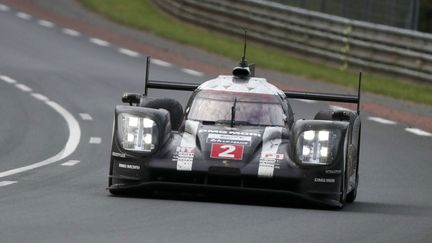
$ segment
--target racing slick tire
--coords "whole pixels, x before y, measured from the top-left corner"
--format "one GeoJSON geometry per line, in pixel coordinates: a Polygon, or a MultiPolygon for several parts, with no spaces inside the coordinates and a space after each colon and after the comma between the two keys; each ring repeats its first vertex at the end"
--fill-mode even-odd
{"type": "Polygon", "coordinates": [[[346,177],[346,172],[345,172],[342,177],[341,188],[340,190],[341,194],[339,198],[339,204],[340,202],[339,209],[342,209],[347,201],[347,185],[346,181],[347,181],[346,177]]]}
{"type": "Polygon", "coordinates": [[[123,191],[121,191],[110,189],[108,189],[108,190],[112,196],[117,196],[122,197],[120,196],[124,196],[127,194],[123,191]]]}
{"type": "Polygon", "coordinates": [[[140,106],[143,107],[158,109],[164,109],[168,111],[170,115],[170,119],[172,130],[178,131],[178,130],[182,123],[183,119],[183,110],[182,106],[177,100],[168,98],[157,98],[153,99],[147,98],[145,98],[141,100],[140,106]]]}
{"type": "MultiPolygon", "coordinates": [[[[108,190],[112,196],[123,196],[126,194],[122,191],[121,191],[113,189],[108,189],[108,190]]],[[[114,184],[113,182],[113,178],[109,177],[108,180],[108,186],[110,187],[114,184]]],[[[111,161],[109,171],[109,175],[112,175],[113,173],[112,163],[111,161]]]]}
{"type": "Polygon", "coordinates": [[[353,190],[347,194],[346,198],[346,202],[349,203],[351,203],[355,201],[357,195],[358,181],[358,175],[356,175],[356,182],[355,186],[353,190]]]}

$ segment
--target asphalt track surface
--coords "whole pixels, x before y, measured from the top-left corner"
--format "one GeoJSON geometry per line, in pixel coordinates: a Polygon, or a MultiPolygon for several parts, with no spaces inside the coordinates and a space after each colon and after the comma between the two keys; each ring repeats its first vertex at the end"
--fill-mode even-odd
{"type": "MultiPolygon", "coordinates": [[[[363,114],[363,134],[360,171],[360,185],[357,201],[340,211],[316,208],[291,199],[273,201],[257,197],[219,198],[185,195],[125,198],[113,197],[106,191],[111,132],[114,106],[120,103],[121,94],[126,91],[140,92],[143,88],[144,55],[70,31],[0,5],[0,223],[0,242],[338,242],[432,242],[432,195],[431,190],[432,158],[432,138],[426,134],[414,134],[401,125],[369,118],[368,114],[363,114]],[[49,164],[36,164],[53,157],[49,164]]],[[[156,61],[152,66],[150,78],[188,82],[198,82],[210,78],[200,73],[156,61]]],[[[292,101],[297,118],[308,118],[320,109],[327,109],[329,104],[292,101]]],[[[150,96],[178,98],[184,105],[189,95],[185,92],[150,91],[150,96]]]]}

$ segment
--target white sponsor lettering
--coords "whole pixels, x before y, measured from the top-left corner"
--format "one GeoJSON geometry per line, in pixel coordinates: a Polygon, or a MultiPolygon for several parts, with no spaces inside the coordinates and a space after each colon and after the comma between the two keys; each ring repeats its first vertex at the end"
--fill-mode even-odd
{"type": "Polygon", "coordinates": [[[325,173],[328,174],[341,174],[341,170],[326,170],[325,173]]]}
{"type": "Polygon", "coordinates": [[[207,143],[212,143],[212,144],[216,143],[225,144],[232,144],[245,145],[249,146],[252,140],[250,136],[233,135],[223,134],[209,134],[207,138],[207,143]]]}
{"type": "Polygon", "coordinates": [[[319,183],[335,183],[335,179],[333,178],[314,178],[314,182],[319,183]]]}
{"type": "Polygon", "coordinates": [[[209,133],[220,134],[237,135],[250,136],[254,136],[261,137],[261,134],[259,133],[248,132],[236,131],[218,130],[205,129],[201,129],[200,131],[199,129],[199,133],[209,133]]]}
{"type": "Polygon", "coordinates": [[[195,148],[193,147],[183,147],[179,146],[176,148],[176,152],[182,152],[193,153],[195,148]]]}
{"type": "Polygon", "coordinates": [[[125,164],[119,163],[119,167],[122,168],[137,170],[140,170],[140,166],[138,165],[125,164]]]}
{"type": "Polygon", "coordinates": [[[249,136],[230,135],[217,134],[210,134],[209,133],[208,138],[222,139],[227,140],[246,141],[251,141],[251,137],[249,136]]]}

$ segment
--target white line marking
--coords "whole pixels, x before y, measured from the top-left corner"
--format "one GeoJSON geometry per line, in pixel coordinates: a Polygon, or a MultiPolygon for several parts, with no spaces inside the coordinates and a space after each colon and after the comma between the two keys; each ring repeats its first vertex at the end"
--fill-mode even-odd
{"type": "Polygon", "coordinates": [[[187,74],[195,76],[200,76],[198,77],[204,76],[204,73],[191,69],[184,68],[180,70],[187,74]]]}
{"type": "Polygon", "coordinates": [[[9,11],[10,9],[11,8],[5,5],[1,4],[0,5],[0,11],[9,11]]]}
{"type": "Polygon", "coordinates": [[[159,66],[166,67],[170,67],[174,65],[172,64],[159,59],[151,59],[151,63],[159,66]]]}
{"type": "Polygon", "coordinates": [[[343,107],[339,106],[331,105],[328,106],[333,110],[340,110],[349,111],[353,111],[353,110],[343,107]]]}
{"type": "Polygon", "coordinates": [[[26,166],[17,168],[2,172],[0,172],[0,178],[20,173],[31,170],[54,163],[67,157],[73,153],[76,149],[80,141],[81,134],[81,130],[78,121],[74,118],[72,114],[55,102],[51,101],[47,101],[46,104],[52,108],[60,114],[65,120],[67,124],[69,132],[69,136],[67,141],[63,149],[57,154],[43,161],[39,162],[26,166]]]}
{"type": "Polygon", "coordinates": [[[32,90],[31,88],[23,84],[19,84],[19,83],[15,85],[17,88],[25,92],[31,92],[32,90]]]}
{"type": "Polygon", "coordinates": [[[100,144],[101,142],[101,138],[99,137],[91,137],[89,141],[90,144],[100,144]]]}
{"type": "Polygon", "coordinates": [[[101,46],[106,47],[110,46],[110,43],[104,40],[103,40],[96,38],[90,38],[89,41],[94,44],[101,46]]]}
{"type": "Polygon", "coordinates": [[[93,118],[89,115],[91,114],[85,113],[79,113],[79,117],[80,116],[82,120],[93,120],[93,118]]]}
{"type": "Polygon", "coordinates": [[[0,181],[0,187],[1,187],[17,183],[19,181],[0,181]]]}
{"type": "Polygon", "coordinates": [[[131,57],[139,57],[140,55],[139,53],[128,49],[123,48],[119,48],[118,51],[123,54],[127,55],[131,57]]]}
{"type": "Polygon", "coordinates": [[[301,102],[313,104],[313,103],[317,103],[318,102],[314,100],[300,99],[296,99],[301,102]]]}
{"type": "Polygon", "coordinates": [[[18,82],[17,81],[7,76],[1,75],[0,78],[1,79],[6,82],[10,84],[14,84],[18,82]]]}
{"type": "Polygon", "coordinates": [[[32,96],[37,99],[43,101],[48,101],[49,99],[45,96],[41,94],[37,93],[31,93],[31,97],[32,96]]]}
{"type": "Polygon", "coordinates": [[[66,162],[61,164],[63,166],[73,166],[81,162],[78,160],[70,160],[66,162]]]}
{"type": "Polygon", "coordinates": [[[406,131],[419,136],[432,136],[432,134],[423,130],[416,128],[405,128],[406,131]]]}
{"type": "Polygon", "coordinates": [[[389,120],[383,118],[377,117],[368,117],[368,120],[383,124],[389,125],[393,125],[398,124],[395,121],[389,120]]]}
{"type": "Polygon", "coordinates": [[[25,20],[29,20],[32,16],[26,13],[20,12],[19,12],[16,14],[17,16],[18,17],[25,20]]]}
{"type": "Polygon", "coordinates": [[[80,32],[70,29],[66,28],[64,28],[63,30],[63,34],[64,33],[68,35],[76,37],[81,35],[80,32]]]}
{"type": "Polygon", "coordinates": [[[38,24],[45,27],[50,28],[54,27],[55,24],[49,21],[45,20],[40,20],[39,19],[38,24]]]}

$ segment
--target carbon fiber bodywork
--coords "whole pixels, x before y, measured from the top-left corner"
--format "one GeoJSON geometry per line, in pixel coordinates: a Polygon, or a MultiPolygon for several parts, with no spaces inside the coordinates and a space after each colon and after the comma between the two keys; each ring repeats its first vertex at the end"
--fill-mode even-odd
{"type": "MultiPolygon", "coordinates": [[[[312,200],[318,200],[323,203],[340,206],[343,201],[343,192],[351,189],[346,181],[350,176],[355,175],[355,169],[352,165],[347,172],[349,146],[351,137],[348,133],[352,130],[348,121],[297,121],[291,129],[284,127],[239,126],[231,128],[226,126],[206,125],[199,122],[187,120],[180,131],[167,131],[169,119],[160,119],[158,126],[166,128],[161,130],[160,146],[153,154],[125,151],[120,144],[116,132],[114,132],[112,148],[109,189],[113,191],[125,191],[139,187],[145,187],[154,189],[187,185],[188,188],[215,190],[269,190],[274,192],[294,194],[312,200]],[[342,135],[338,147],[338,154],[331,165],[303,165],[296,160],[294,152],[295,148],[293,142],[301,131],[312,125],[316,127],[324,128],[329,127],[340,129],[342,135]],[[212,156],[215,144],[241,146],[241,157],[231,159],[212,156]]],[[[154,113],[162,113],[159,117],[164,117],[165,110],[160,110],[137,107],[123,106],[118,106],[116,110],[116,116],[120,113],[133,111],[145,116],[149,114],[155,117],[154,113]]],[[[118,129],[116,121],[115,131],[118,129]]]]}

